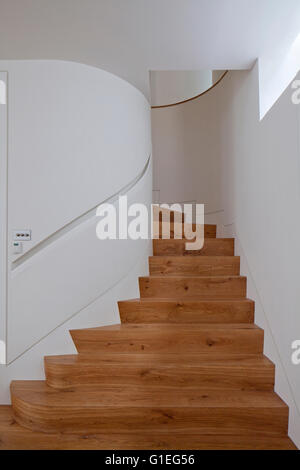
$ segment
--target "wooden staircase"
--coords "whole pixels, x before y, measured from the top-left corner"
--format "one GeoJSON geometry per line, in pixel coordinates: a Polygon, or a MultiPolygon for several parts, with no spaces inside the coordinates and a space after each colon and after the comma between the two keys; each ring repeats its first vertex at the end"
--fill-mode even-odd
{"type": "Polygon", "coordinates": [[[12,410],[7,406],[0,411],[13,430],[13,437],[9,433],[9,426],[0,427],[0,448],[108,449],[296,449],[287,436],[288,422],[288,407],[274,392],[274,366],[263,354],[263,331],[254,324],[254,302],[246,298],[246,278],[240,275],[240,259],[234,255],[234,239],[216,239],[216,226],[205,225],[205,245],[199,252],[185,251],[185,240],[153,240],[154,256],[149,259],[150,276],[139,278],[140,299],[120,301],[119,308],[122,325],[70,331],[79,355],[45,357],[46,381],[14,381],[11,385],[12,410]]]}

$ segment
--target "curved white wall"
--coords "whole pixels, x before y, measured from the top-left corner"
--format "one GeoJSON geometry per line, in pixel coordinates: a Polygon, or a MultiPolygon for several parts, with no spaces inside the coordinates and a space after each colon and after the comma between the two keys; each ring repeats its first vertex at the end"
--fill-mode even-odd
{"type": "MultiPolygon", "coordinates": [[[[0,70],[8,72],[8,198],[7,203],[8,217],[7,316],[7,336],[2,328],[0,339],[6,341],[7,362],[14,364],[15,378],[19,378],[18,357],[46,337],[52,353],[56,352],[50,338],[55,338],[54,330],[75,315],[93,306],[93,302],[104,294],[111,300],[109,310],[103,318],[99,317],[99,323],[117,321],[114,312],[116,297],[107,293],[123,279],[137,286],[136,272],[132,275],[133,266],[146,259],[150,249],[148,241],[99,241],[96,237],[95,207],[135,181],[128,193],[129,201],[151,204],[152,185],[150,115],[149,104],[143,95],[131,85],[115,76],[99,69],[76,63],[59,61],[0,61],[0,70]],[[23,243],[23,255],[12,254],[12,233],[13,229],[32,229],[32,241],[23,243]]],[[[11,365],[7,368],[0,366],[1,377],[6,376],[11,365]]],[[[82,313],[82,327],[86,326],[82,313]]]]}
{"type": "MultiPolygon", "coordinates": [[[[148,258],[152,250],[152,241],[145,240],[99,241],[95,236],[96,225],[99,219],[94,216],[81,226],[76,228],[51,246],[46,249],[44,253],[39,253],[36,260],[32,256],[28,266],[24,264],[14,284],[15,304],[15,317],[11,317],[8,343],[9,351],[12,356],[31,345],[22,355],[5,366],[0,364],[0,403],[10,403],[9,387],[11,380],[44,379],[43,359],[45,355],[68,354],[76,354],[76,350],[69,333],[70,329],[87,328],[119,323],[120,319],[117,303],[120,300],[139,297],[138,276],[148,275],[148,258]],[[21,290],[18,296],[17,285],[21,290]]],[[[152,176],[151,161],[145,174],[127,193],[129,203],[142,202],[150,206],[151,202],[152,176]]],[[[113,205],[118,206],[116,200],[113,205]]]]}
{"type": "Polygon", "coordinates": [[[78,216],[112,195],[129,182],[143,169],[151,151],[149,104],[143,95],[130,84],[109,73],[96,68],[76,63],[60,61],[0,61],[0,70],[9,71],[8,94],[9,120],[8,124],[9,166],[9,231],[15,228],[31,228],[33,241],[26,244],[26,249],[30,248],[78,216]]]}

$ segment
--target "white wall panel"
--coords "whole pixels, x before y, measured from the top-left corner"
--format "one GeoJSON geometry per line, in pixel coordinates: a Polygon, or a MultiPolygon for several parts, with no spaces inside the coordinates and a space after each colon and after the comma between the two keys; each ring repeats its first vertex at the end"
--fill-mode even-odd
{"type": "MultiPolygon", "coordinates": [[[[115,76],[99,69],[77,63],[58,61],[0,61],[0,69],[8,71],[8,177],[6,181],[8,188],[8,265],[7,274],[8,284],[7,317],[6,335],[7,359],[9,364],[66,321],[80,312],[124,278],[141,257],[146,257],[149,246],[148,241],[101,241],[97,239],[95,207],[134,182],[128,194],[131,201],[150,204],[152,188],[151,161],[148,165],[151,148],[150,117],[149,104],[143,95],[131,85],[115,76]],[[14,255],[12,250],[14,229],[32,229],[32,240],[23,242],[23,254],[14,255]]],[[[5,317],[1,313],[1,326],[5,317]]],[[[3,289],[5,279],[1,279],[3,289]]]]}
{"type": "MultiPolygon", "coordinates": [[[[68,232],[34,255],[12,271],[10,275],[9,290],[7,348],[8,346],[8,362],[13,360],[59,325],[77,313],[114,285],[128,273],[136,263],[139,257],[147,252],[149,240],[99,240],[96,236],[96,226],[99,218],[95,212],[92,217],[68,232]]],[[[128,205],[136,202],[143,203],[149,207],[151,203],[152,183],[151,164],[142,179],[128,192],[128,205]]],[[[117,200],[114,204],[118,213],[118,205],[117,200]]]]}
{"type": "Polygon", "coordinates": [[[0,71],[0,76],[0,248],[1,252],[0,263],[0,364],[5,363],[6,361],[6,339],[7,293],[7,72],[0,71]]]}
{"type": "Polygon", "coordinates": [[[9,221],[9,235],[15,229],[32,228],[32,242],[26,242],[25,252],[72,220],[112,195],[134,178],[142,171],[151,151],[149,104],[141,93],[128,83],[111,74],[96,68],[70,62],[58,61],[0,61],[0,68],[9,70],[9,93],[8,97],[9,109],[9,180],[8,185],[9,221]]]}

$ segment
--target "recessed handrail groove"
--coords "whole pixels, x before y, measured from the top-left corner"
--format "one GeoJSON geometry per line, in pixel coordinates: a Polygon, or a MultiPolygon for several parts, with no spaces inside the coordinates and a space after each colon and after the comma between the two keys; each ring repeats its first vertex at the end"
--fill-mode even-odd
{"type": "Polygon", "coordinates": [[[42,250],[50,245],[59,239],[64,235],[96,215],[96,210],[99,205],[106,203],[111,203],[115,200],[121,195],[126,193],[132,189],[144,176],[149,166],[151,158],[150,154],[142,171],[130,182],[118,191],[84,213],[74,219],[38,243],[29,250],[14,261],[13,260],[11,268],[13,272],[14,270],[22,265],[31,258],[42,250]]]}
{"type": "Polygon", "coordinates": [[[162,105],[151,106],[151,109],[154,109],[171,107],[175,106],[192,101],[197,99],[209,92],[219,84],[227,74],[228,72],[228,70],[222,74],[222,75],[212,86],[203,92],[191,98],[185,100],[170,104],[162,105]]]}

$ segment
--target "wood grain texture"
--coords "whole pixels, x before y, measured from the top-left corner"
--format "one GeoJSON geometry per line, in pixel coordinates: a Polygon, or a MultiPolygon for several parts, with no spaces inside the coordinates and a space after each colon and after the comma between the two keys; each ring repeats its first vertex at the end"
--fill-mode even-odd
{"type": "Polygon", "coordinates": [[[122,358],[121,354],[116,357],[111,356],[107,359],[103,356],[95,355],[84,355],[80,354],[68,356],[49,356],[45,358],[45,365],[46,381],[49,386],[60,389],[68,389],[79,385],[84,386],[92,384],[107,385],[143,386],[154,387],[158,385],[168,390],[175,387],[183,389],[191,388],[217,390],[273,390],[274,384],[274,365],[265,357],[258,355],[227,355],[225,361],[223,356],[215,357],[207,354],[197,355],[184,355],[179,362],[177,355],[167,355],[167,359],[158,355],[155,362],[153,357],[137,354],[133,362],[128,354],[122,358]]]}
{"type": "Polygon", "coordinates": [[[185,250],[185,240],[154,240],[154,257],[149,258],[150,276],[138,279],[142,298],[118,302],[122,325],[75,330],[70,332],[79,354],[73,355],[45,357],[46,381],[16,381],[11,384],[12,407],[0,407],[0,449],[222,449],[295,449],[294,445],[287,437],[288,409],[284,402],[273,392],[275,367],[263,354],[264,332],[254,324],[254,302],[246,298],[246,277],[239,276],[240,260],[234,254],[234,239],[216,239],[216,227],[205,225],[205,246],[198,252],[185,250]]]}
{"type": "Polygon", "coordinates": [[[118,302],[120,316],[122,323],[253,323],[254,319],[254,301],[247,299],[215,300],[196,300],[184,299],[178,301],[174,300],[157,298],[145,298],[118,302]]]}
{"type": "Polygon", "coordinates": [[[296,450],[295,446],[289,438],[285,436],[276,437],[268,436],[205,435],[190,435],[158,433],[118,434],[96,433],[88,434],[84,433],[72,434],[60,433],[50,434],[42,432],[35,432],[19,425],[16,421],[11,406],[0,406],[0,450],[105,450],[109,449],[118,450],[141,450],[145,449],[154,450],[220,450],[296,450]]]}
{"type": "Polygon", "coordinates": [[[113,326],[79,330],[71,330],[71,336],[79,353],[105,353],[110,352],[119,353],[139,352],[144,354],[153,353],[201,353],[210,351],[210,353],[238,353],[247,354],[262,353],[263,347],[263,331],[252,324],[213,324],[195,324],[191,325],[153,324],[146,325],[132,324],[126,324],[113,326]]]}
{"type": "Polygon", "coordinates": [[[158,388],[154,390],[147,387],[100,387],[96,386],[83,393],[79,390],[58,391],[48,386],[42,381],[16,381],[11,384],[12,402],[16,420],[24,426],[34,430],[49,432],[103,432],[116,433],[120,432],[133,433],[146,430],[150,433],[157,432],[195,434],[228,434],[278,436],[286,435],[288,422],[288,408],[274,392],[250,391],[217,391],[185,390],[184,394],[179,390],[169,390],[167,394],[158,388]]]}
{"type": "Polygon", "coordinates": [[[234,239],[230,238],[223,238],[225,239],[217,238],[206,238],[204,242],[204,247],[200,250],[186,250],[186,239],[157,239],[153,240],[153,252],[154,256],[170,256],[174,255],[181,256],[234,256],[234,239]]]}
{"type": "Polygon", "coordinates": [[[216,275],[240,275],[240,257],[228,256],[201,256],[196,257],[172,256],[153,256],[149,258],[149,269],[150,275],[165,275],[169,276],[176,275],[193,275],[197,276],[216,275]]]}
{"type": "Polygon", "coordinates": [[[156,222],[162,222],[164,217],[164,221],[169,221],[173,224],[174,220],[178,223],[178,222],[182,222],[183,223],[185,218],[183,212],[173,211],[163,208],[158,208],[157,206],[153,206],[153,221],[156,222]]]}
{"type": "MultiPolygon", "coordinates": [[[[210,224],[205,224],[204,227],[204,237],[207,238],[216,238],[216,225],[210,224]]],[[[169,233],[170,231],[170,238],[174,239],[174,222],[170,222],[169,233]]],[[[162,236],[162,221],[160,221],[159,226],[159,231],[160,239],[162,236]]],[[[197,228],[195,222],[191,227],[194,232],[195,232],[197,228]]],[[[184,226],[182,223],[181,234],[182,232],[182,237],[185,238],[184,235],[184,226]]]]}
{"type": "Polygon", "coordinates": [[[167,296],[169,298],[182,299],[191,298],[205,299],[209,298],[222,299],[242,298],[246,296],[246,277],[238,276],[177,276],[157,276],[143,277],[139,278],[140,297],[145,298],[159,298],[167,296]]]}

